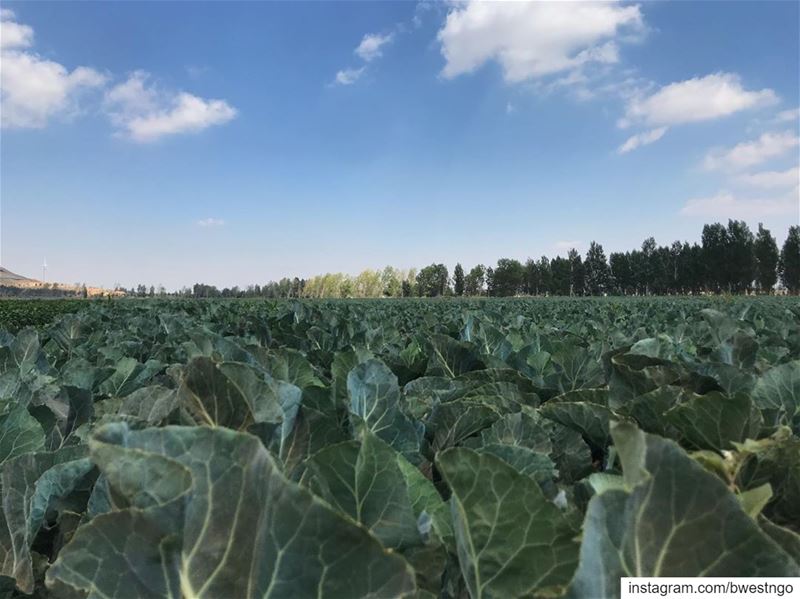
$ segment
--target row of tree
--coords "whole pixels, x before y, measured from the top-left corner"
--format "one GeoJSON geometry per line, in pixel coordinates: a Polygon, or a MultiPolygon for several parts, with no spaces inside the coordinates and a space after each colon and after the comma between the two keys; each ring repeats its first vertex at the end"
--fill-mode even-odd
{"type": "MultiPolygon", "coordinates": [[[[613,294],[626,295],[772,292],[777,284],[790,293],[800,293],[800,226],[790,227],[788,235],[780,250],[774,236],[760,224],[755,235],[743,221],[730,220],[727,226],[717,223],[703,226],[700,243],[676,242],[660,247],[652,237],[645,240],[640,248],[626,252],[613,252],[607,257],[601,244],[592,241],[584,257],[572,248],[565,257],[530,259],[523,263],[515,259],[501,258],[493,268],[479,264],[467,271],[457,263],[451,276],[445,264],[432,264],[419,270],[401,270],[388,266],[382,270],[366,270],[356,276],[339,273],[330,273],[306,279],[287,278],[241,289],[237,287],[220,289],[212,285],[200,284],[181,290],[180,295],[192,297],[262,297],[269,298],[388,297],[487,296],[543,295],[572,296],[613,294]]],[[[139,286],[132,295],[154,295],[154,289],[139,286]]]]}

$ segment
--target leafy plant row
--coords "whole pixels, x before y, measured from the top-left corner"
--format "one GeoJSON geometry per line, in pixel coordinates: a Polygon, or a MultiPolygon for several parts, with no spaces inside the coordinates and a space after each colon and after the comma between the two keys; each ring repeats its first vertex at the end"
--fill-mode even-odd
{"type": "Polygon", "coordinates": [[[0,594],[45,597],[551,597],[594,598],[619,596],[619,576],[800,576],[800,306],[789,298],[725,301],[695,299],[294,302],[115,302],[92,305],[42,328],[0,335],[0,594]]]}

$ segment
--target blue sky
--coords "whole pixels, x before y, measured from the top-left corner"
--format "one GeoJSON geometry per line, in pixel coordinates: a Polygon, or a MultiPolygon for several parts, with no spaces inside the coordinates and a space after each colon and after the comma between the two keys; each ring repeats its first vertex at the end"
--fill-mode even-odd
{"type": "Polygon", "coordinates": [[[171,289],[199,281],[225,286],[337,271],[356,273],[365,268],[492,263],[498,258],[564,254],[573,245],[583,252],[594,238],[608,251],[637,247],[650,234],[662,245],[677,239],[697,240],[703,223],[743,217],[754,230],[761,221],[782,241],[789,226],[798,222],[799,3],[791,2],[503,3],[420,3],[4,2],[2,20],[0,170],[2,266],[35,277],[45,256],[52,280],[103,285],[163,284],[171,289]]]}

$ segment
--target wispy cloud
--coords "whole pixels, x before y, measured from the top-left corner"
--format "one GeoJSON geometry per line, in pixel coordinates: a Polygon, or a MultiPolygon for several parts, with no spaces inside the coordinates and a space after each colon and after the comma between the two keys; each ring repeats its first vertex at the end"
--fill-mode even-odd
{"type": "Polygon", "coordinates": [[[169,92],[159,89],[149,82],[150,75],[143,71],[136,71],[125,81],[108,90],[105,97],[105,106],[113,123],[118,129],[118,133],[136,142],[153,142],[163,137],[182,133],[197,132],[212,126],[227,123],[237,115],[237,111],[224,100],[216,99],[204,99],[186,92],[169,92]]]}
{"type": "Polygon", "coordinates": [[[797,123],[800,119],[800,108],[795,108],[782,111],[777,114],[774,120],[776,122],[782,123],[787,122],[793,122],[797,123]]]}
{"type": "MultiPolygon", "coordinates": [[[[365,34],[358,46],[354,49],[354,53],[362,60],[366,63],[370,63],[379,58],[383,55],[383,48],[394,40],[395,34],[394,32],[383,34],[377,33],[365,34]]],[[[333,85],[351,85],[357,82],[365,72],[367,67],[365,65],[358,68],[354,67],[350,67],[339,70],[334,77],[333,85]]]]}
{"type": "Polygon", "coordinates": [[[667,132],[667,127],[661,127],[637,134],[630,137],[618,148],[617,152],[620,154],[624,154],[634,150],[639,147],[651,144],[659,140],[667,132]]]}
{"type": "Polygon", "coordinates": [[[714,149],[707,153],[703,162],[703,167],[707,170],[727,170],[732,171],[739,170],[760,164],[766,161],[783,155],[799,145],[800,139],[791,129],[781,132],[769,132],[762,134],[759,138],[738,144],[731,148],[720,148],[714,149]]]}
{"type": "Polygon", "coordinates": [[[738,183],[751,187],[766,189],[771,189],[789,187],[800,184],[800,167],[795,166],[786,170],[780,171],[764,171],[737,175],[735,179],[738,183]]]}
{"type": "Polygon", "coordinates": [[[679,213],[684,216],[710,218],[723,220],[729,218],[752,219],[793,214],[798,215],[798,189],[794,188],[790,193],[771,198],[754,198],[736,195],[728,191],[721,191],[714,196],[693,198],[687,201],[679,213]]]}
{"type": "Polygon", "coordinates": [[[197,226],[204,228],[220,227],[225,225],[225,221],[221,219],[213,218],[207,218],[196,221],[197,226]]]}
{"type": "Polygon", "coordinates": [[[748,90],[743,87],[740,77],[733,73],[715,73],[703,77],[699,77],[669,84],[648,95],[631,98],[626,108],[626,116],[618,123],[623,128],[635,123],[642,123],[652,126],[665,126],[710,120],[728,116],[743,110],[774,104],[779,100],[772,89],[748,90]]]}
{"type": "Polygon", "coordinates": [[[382,47],[391,42],[394,37],[394,33],[384,34],[366,34],[354,52],[365,61],[369,62],[382,56],[382,47]]]}
{"type": "Polygon", "coordinates": [[[365,66],[357,69],[353,68],[344,69],[337,72],[334,81],[335,84],[342,85],[351,85],[357,81],[361,77],[365,70],[365,66]]]}

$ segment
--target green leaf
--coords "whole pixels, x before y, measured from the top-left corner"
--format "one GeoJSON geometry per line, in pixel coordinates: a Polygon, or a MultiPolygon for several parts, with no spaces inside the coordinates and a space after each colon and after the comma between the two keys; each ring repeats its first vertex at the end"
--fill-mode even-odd
{"type": "Polygon", "coordinates": [[[556,464],[562,482],[573,483],[590,474],[593,470],[591,450],[578,432],[555,422],[551,422],[550,431],[551,440],[553,449],[550,453],[550,457],[556,464]]]}
{"type": "Polygon", "coordinates": [[[489,444],[480,448],[477,452],[490,454],[501,459],[520,473],[530,477],[542,486],[552,482],[557,475],[557,471],[553,462],[548,456],[525,447],[501,444],[489,444]]]}
{"type": "MultiPolygon", "coordinates": [[[[414,593],[414,573],[403,559],[386,551],[375,538],[299,486],[287,480],[263,445],[254,437],[223,428],[193,427],[168,427],[135,431],[123,424],[107,426],[97,432],[94,443],[119,446],[146,461],[153,455],[178,463],[191,473],[191,491],[183,500],[183,521],[165,518],[157,500],[145,509],[133,507],[100,515],[79,529],[47,573],[48,586],[60,581],[103,598],[185,596],[199,599],[224,597],[353,596],[378,598],[414,593]]],[[[179,487],[167,487],[166,498],[179,487]]]]}
{"type": "Polygon", "coordinates": [[[5,415],[0,416],[0,464],[6,460],[25,453],[37,452],[45,448],[45,434],[40,423],[30,414],[24,405],[18,405],[5,415]]]}
{"type": "Polygon", "coordinates": [[[401,397],[397,379],[388,367],[378,360],[371,359],[358,365],[351,370],[347,378],[347,389],[350,400],[349,409],[354,430],[361,421],[374,434],[404,455],[412,458],[419,450],[421,431],[400,409],[401,397]]]}
{"type": "Polygon", "coordinates": [[[299,351],[286,348],[271,350],[267,356],[265,366],[273,378],[292,384],[301,389],[310,386],[321,386],[322,384],[309,361],[299,351]]]}
{"type": "Polygon", "coordinates": [[[386,546],[399,550],[422,543],[417,527],[417,522],[405,484],[405,480],[397,463],[399,455],[394,450],[368,431],[363,436],[362,442],[351,441],[330,446],[312,456],[307,463],[313,475],[309,483],[310,488],[334,507],[363,525],[386,546]]]}
{"type": "Polygon", "coordinates": [[[145,364],[141,364],[133,357],[124,357],[116,363],[114,373],[99,385],[99,392],[112,397],[123,397],[142,386],[165,366],[156,360],[150,360],[145,364]]]}
{"type": "Polygon", "coordinates": [[[608,445],[610,439],[609,428],[609,422],[616,417],[613,411],[601,405],[589,403],[557,401],[551,400],[540,409],[541,415],[578,432],[590,443],[601,450],[608,445]]]}
{"type": "Polygon", "coordinates": [[[718,450],[731,449],[733,442],[741,442],[748,438],[756,438],[761,427],[760,413],[753,410],[750,398],[745,394],[736,394],[730,397],[718,392],[712,392],[705,395],[694,395],[666,412],[663,417],[679,432],[681,438],[689,447],[718,450]]]}
{"type": "Polygon", "coordinates": [[[795,525],[800,521],[800,441],[787,427],[781,427],[770,437],[756,441],[750,440],[736,446],[741,463],[736,474],[736,484],[743,489],[752,489],[769,482],[773,492],[773,498],[765,509],[765,514],[776,523],[795,525]]]}
{"type": "Polygon", "coordinates": [[[180,391],[181,401],[198,423],[210,426],[223,426],[234,429],[241,430],[255,422],[254,407],[251,402],[258,386],[257,375],[251,370],[241,369],[238,373],[243,380],[239,384],[221,371],[218,364],[210,358],[200,356],[192,359],[185,368],[180,391]],[[251,394],[246,398],[243,392],[242,387],[246,387],[251,394]]]}
{"type": "Polygon", "coordinates": [[[762,515],[758,516],[758,522],[762,530],[773,540],[779,545],[794,559],[797,564],[800,564],[800,534],[775,524],[762,515]]]}
{"type": "Polygon", "coordinates": [[[455,551],[455,542],[448,504],[443,501],[434,484],[423,475],[418,468],[400,456],[396,461],[404,478],[404,484],[407,489],[409,499],[417,521],[418,529],[423,515],[429,517],[434,531],[438,537],[442,540],[449,550],[455,551]]]}
{"type": "Polygon", "coordinates": [[[622,464],[628,491],[609,490],[592,498],[587,509],[579,567],[570,588],[569,597],[584,597],[591,591],[593,596],[618,597],[620,576],[652,577],[657,576],[796,576],[800,574],[800,566],[777,544],[769,538],[743,509],[739,501],[722,481],[694,461],[672,441],[641,432],[633,424],[618,424],[611,430],[622,464]]]}
{"type": "Polygon", "coordinates": [[[127,414],[138,417],[150,425],[156,425],[165,421],[178,405],[178,394],[176,390],[158,385],[154,385],[140,388],[124,398],[120,412],[122,414],[127,414]]]}
{"type": "Polygon", "coordinates": [[[573,538],[575,534],[556,506],[546,499],[536,482],[518,472],[499,458],[464,448],[454,448],[437,455],[437,466],[452,491],[452,512],[460,566],[471,597],[475,599],[486,597],[524,597],[553,586],[564,585],[569,581],[576,564],[578,547],[573,538]]]}
{"type": "Polygon", "coordinates": [[[436,405],[426,426],[433,431],[432,450],[438,451],[458,445],[470,437],[479,433],[494,423],[500,416],[497,411],[485,405],[458,400],[436,405]]]}
{"type": "Polygon", "coordinates": [[[453,378],[468,372],[485,368],[484,364],[475,345],[471,343],[458,341],[445,335],[433,335],[429,338],[430,348],[429,359],[426,374],[428,376],[441,376],[453,378]]]}
{"type": "Polygon", "coordinates": [[[524,447],[547,455],[552,450],[552,443],[548,432],[538,419],[524,412],[505,415],[493,423],[491,427],[481,432],[481,439],[483,446],[496,443],[524,447]]]}
{"type": "Polygon", "coordinates": [[[185,370],[180,391],[181,401],[200,424],[243,430],[254,424],[265,423],[271,425],[259,432],[266,434],[266,443],[275,438],[275,450],[279,453],[293,426],[295,417],[301,400],[302,392],[295,386],[281,381],[277,381],[262,371],[248,364],[236,362],[216,362],[204,356],[191,359],[185,370]]]}
{"type": "Polygon", "coordinates": [[[765,484],[742,492],[736,495],[740,502],[744,510],[751,518],[756,519],[773,496],[772,489],[768,482],[765,484]]]}
{"type": "Polygon", "coordinates": [[[556,387],[560,392],[564,393],[582,388],[589,388],[601,385],[605,382],[601,364],[594,353],[582,347],[571,347],[567,349],[558,351],[553,353],[551,360],[556,372],[551,376],[546,378],[546,382],[551,386],[556,387]]]}
{"type": "Polygon", "coordinates": [[[644,431],[664,436],[668,436],[669,425],[664,416],[667,411],[679,402],[682,391],[680,387],[670,386],[664,386],[640,395],[628,401],[623,409],[625,413],[637,421],[639,425],[644,431]]]}
{"type": "Polygon", "coordinates": [[[795,360],[769,370],[757,380],[752,393],[752,398],[755,405],[762,409],[775,410],[782,414],[785,423],[790,423],[795,415],[800,411],[800,360],[795,360]]]}
{"type": "Polygon", "coordinates": [[[18,589],[29,594],[34,591],[34,577],[31,547],[44,521],[45,515],[52,503],[69,495],[84,476],[91,472],[92,466],[89,460],[84,458],[87,452],[85,447],[69,447],[50,453],[28,453],[6,461],[0,471],[0,488],[2,492],[2,510],[0,514],[0,574],[15,578],[18,589]]]}

